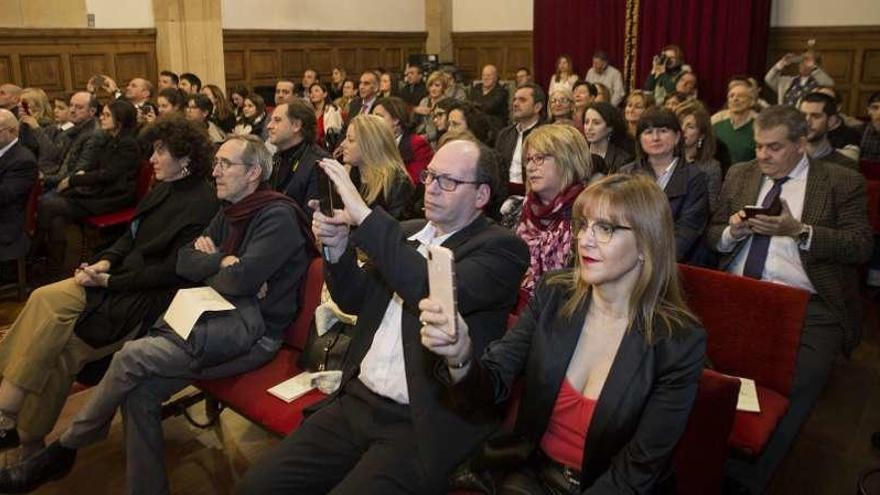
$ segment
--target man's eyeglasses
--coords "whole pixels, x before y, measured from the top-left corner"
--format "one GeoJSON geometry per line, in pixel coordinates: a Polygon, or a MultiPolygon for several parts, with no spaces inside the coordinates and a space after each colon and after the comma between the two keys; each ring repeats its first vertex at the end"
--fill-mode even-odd
{"type": "Polygon", "coordinates": [[[612,239],[614,234],[617,230],[632,230],[632,228],[626,226],[613,224],[601,221],[594,221],[591,223],[587,220],[576,220],[572,222],[572,232],[577,236],[585,232],[588,228],[597,242],[603,244],[609,243],[612,239]]]}
{"type": "Polygon", "coordinates": [[[457,179],[444,175],[437,174],[425,168],[420,174],[420,182],[426,186],[427,186],[436,180],[441,190],[449,192],[455,191],[458,186],[462,184],[469,184],[478,185],[486,182],[480,181],[466,181],[457,179]]]}
{"type": "Polygon", "coordinates": [[[215,158],[213,161],[213,168],[219,167],[221,171],[225,172],[229,170],[232,166],[236,165],[240,165],[245,167],[249,167],[249,165],[244,163],[236,162],[232,162],[223,158],[215,158]]]}

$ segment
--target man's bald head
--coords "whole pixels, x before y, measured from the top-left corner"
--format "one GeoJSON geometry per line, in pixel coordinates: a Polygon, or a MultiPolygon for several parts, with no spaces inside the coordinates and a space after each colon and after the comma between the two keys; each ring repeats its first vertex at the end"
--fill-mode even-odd
{"type": "Polygon", "coordinates": [[[11,111],[4,109],[0,109],[0,148],[7,146],[11,142],[18,137],[19,129],[19,121],[11,111]]]}
{"type": "Polygon", "coordinates": [[[9,83],[0,85],[0,108],[10,110],[19,104],[22,88],[16,85],[9,83]]]}

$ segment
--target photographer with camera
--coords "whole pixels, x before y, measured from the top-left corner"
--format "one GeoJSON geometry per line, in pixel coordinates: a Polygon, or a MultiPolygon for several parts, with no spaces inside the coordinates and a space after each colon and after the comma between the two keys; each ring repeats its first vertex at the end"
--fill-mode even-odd
{"type": "Polygon", "coordinates": [[[653,63],[652,70],[645,82],[644,87],[646,91],[653,92],[657,104],[662,104],[668,94],[673,93],[676,89],[676,82],[682,73],[691,71],[691,67],[683,63],[684,55],[682,49],[676,45],[667,45],[662,49],[660,53],[653,58],[653,63]]]}
{"type": "Polygon", "coordinates": [[[775,64],[769,70],[765,76],[764,80],[778,95],[777,103],[796,107],[803,96],[816,90],[821,86],[834,86],[834,81],[825,71],[820,68],[821,60],[821,55],[810,48],[802,54],[787,53],[775,64]],[[794,76],[781,75],[787,66],[798,63],[798,74],[794,76]]]}

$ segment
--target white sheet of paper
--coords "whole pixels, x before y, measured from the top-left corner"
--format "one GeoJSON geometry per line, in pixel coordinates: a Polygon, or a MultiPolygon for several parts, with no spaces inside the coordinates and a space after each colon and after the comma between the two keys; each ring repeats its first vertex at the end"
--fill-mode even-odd
{"type": "Polygon", "coordinates": [[[315,388],[313,381],[312,373],[307,372],[303,372],[267,390],[267,392],[284,401],[289,403],[304,395],[315,388]]]}
{"type": "Polygon", "coordinates": [[[741,382],[737,405],[737,411],[753,412],[760,413],[760,408],[755,381],[747,378],[737,377],[741,382]]]}
{"type": "Polygon", "coordinates": [[[210,287],[198,287],[178,290],[163,318],[174,331],[180,335],[183,339],[187,339],[200,316],[207,311],[223,311],[235,309],[235,307],[214,289],[210,287]]]}

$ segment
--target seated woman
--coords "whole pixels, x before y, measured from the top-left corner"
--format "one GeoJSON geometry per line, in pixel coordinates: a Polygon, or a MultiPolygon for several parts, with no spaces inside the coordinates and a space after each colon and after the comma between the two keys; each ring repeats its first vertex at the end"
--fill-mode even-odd
{"type": "Polygon", "coordinates": [[[398,78],[393,73],[385,71],[381,73],[379,83],[379,89],[378,98],[385,98],[397,96],[398,92],[398,78]]]}
{"type": "Polygon", "coordinates": [[[436,150],[436,144],[440,136],[432,118],[435,107],[439,101],[446,99],[445,93],[449,87],[449,80],[447,75],[440,71],[435,71],[429,77],[427,81],[427,95],[423,97],[418,106],[413,109],[414,114],[418,115],[417,122],[416,133],[424,136],[432,145],[436,150]]]}
{"type": "Polygon", "coordinates": [[[264,100],[259,94],[254,93],[245,97],[243,103],[242,120],[233,128],[233,134],[238,135],[243,135],[252,134],[258,136],[265,141],[268,137],[268,130],[266,129],[267,117],[264,100]]]}
{"type": "Polygon", "coordinates": [[[244,99],[250,95],[250,91],[244,85],[235,85],[230,90],[229,95],[229,99],[233,112],[235,118],[236,124],[240,122],[243,116],[243,111],[244,99]]]}
{"type": "Polygon", "coordinates": [[[704,106],[698,100],[692,100],[680,105],[676,108],[675,112],[681,126],[685,160],[706,174],[710,214],[716,210],[722,185],[722,174],[720,162],[714,158],[716,151],[716,141],[711,124],[709,115],[704,106]]]}
{"type": "Polygon", "coordinates": [[[181,112],[184,102],[184,98],[181,92],[176,88],[165,88],[159,91],[156,102],[157,102],[158,114],[160,116],[170,113],[177,112],[181,112]]]}
{"type": "Polygon", "coordinates": [[[341,96],[337,97],[333,102],[340,110],[343,118],[346,122],[348,120],[350,105],[357,93],[357,87],[354,81],[350,79],[345,79],[341,87],[341,96]]]}
{"type": "Polygon", "coordinates": [[[584,124],[583,128],[585,137],[590,147],[590,152],[601,157],[604,161],[608,173],[614,173],[634,158],[623,148],[626,137],[627,130],[619,109],[607,102],[594,102],[587,107],[584,116],[584,124]]]}
{"type": "Polygon", "coordinates": [[[548,121],[552,123],[561,121],[573,123],[574,101],[572,91],[563,86],[557,86],[549,95],[549,104],[548,121]]]}
{"type": "Polygon", "coordinates": [[[625,101],[624,118],[627,128],[627,145],[623,148],[628,152],[633,153],[637,134],[636,130],[639,120],[646,109],[651,108],[655,106],[655,101],[653,95],[647,91],[635,90],[628,95],[625,101]]]}
{"type": "Polygon", "coordinates": [[[572,93],[574,102],[573,118],[575,125],[578,129],[583,129],[584,117],[587,107],[594,101],[598,94],[598,90],[595,84],[583,80],[577,82],[574,86],[572,93]]]}
{"type": "Polygon", "coordinates": [[[38,288],[32,294],[0,345],[0,449],[14,447],[21,441],[26,453],[41,447],[44,438],[52,429],[65,402],[74,378],[84,365],[113,353],[126,341],[138,336],[143,322],[151,324],[168,305],[176,289],[185,284],[175,273],[178,249],[193,240],[204,228],[219,207],[209,178],[213,149],[203,131],[177,114],[160,118],[144,131],[143,138],[153,146],[152,162],[157,183],[138,206],[129,230],[89,265],[83,264],[72,278],[38,288]]]}
{"type": "Polygon", "coordinates": [[[397,148],[393,134],[383,119],[377,115],[358,115],[353,118],[347,128],[345,140],[340,144],[343,163],[350,166],[353,181],[358,187],[363,198],[370,207],[380,205],[392,216],[398,219],[409,218],[414,188],[397,148]]]}
{"type": "Polygon", "coordinates": [[[235,112],[230,103],[226,98],[223,91],[217,85],[209,84],[203,87],[200,92],[210,100],[213,105],[213,110],[209,120],[219,127],[224,133],[230,133],[235,125],[235,112]]]}
{"type": "Polygon", "coordinates": [[[329,134],[335,135],[331,139],[332,143],[337,144],[339,140],[343,125],[343,121],[341,113],[337,107],[328,100],[328,91],[326,85],[319,82],[315,82],[309,88],[309,102],[314,109],[317,123],[316,126],[317,131],[315,141],[320,146],[325,146],[325,136],[329,134]]]}
{"type": "Polygon", "coordinates": [[[213,112],[213,105],[207,96],[200,94],[191,94],[186,97],[185,115],[188,120],[198,123],[205,129],[212,143],[218,145],[223,142],[226,138],[225,134],[222,129],[209,119],[213,112]]]}
{"type": "Polygon", "coordinates": [[[452,402],[468,413],[501,406],[512,397],[517,380],[525,382],[512,441],[526,457],[504,480],[500,494],[674,493],[675,488],[669,465],[673,451],[686,426],[696,396],[706,345],[706,333],[684,302],[675,261],[672,215],[666,197],[653,181],[645,177],[616,174],[592,184],[575,200],[571,231],[576,240],[574,268],[546,275],[515,326],[480,357],[471,355],[470,328],[457,315],[457,333],[452,337],[439,327],[449,321],[437,302],[425,298],[420,304],[421,344],[438,355],[437,377],[448,384],[452,402]]]}
{"type": "Polygon", "coordinates": [[[421,172],[425,169],[433,157],[434,153],[430,145],[424,138],[412,132],[410,126],[405,102],[400,97],[389,97],[387,98],[379,98],[374,105],[372,113],[381,117],[393,132],[401,158],[414,186],[419,186],[421,172]]]}
{"type": "Polygon", "coordinates": [[[568,125],[559,124],[541,126],[528,135],[523,144],[523,152],[526,174],[526,197],[522,205],[520,218],[515,228],[517,235],[525,241],[530,250],[530,265],[520,287],[531,296],[544,274],[569,266],[572,256],[571,213],[574,202],[594,173],[591,157],[585,139],[577,129],[568,125]]]}
{"type": "Polygon", "coordinates": [[[446,116],[446,126],[449,131],[469,131],[482,143],[492,147],[493,136],[491,134],[491,127],[489,117],[473,103],[469,101],[455,100],[450,100],[451,104],[448,108],[446,116]]]}
{"type": "Polygon", "coordinates": [[[557,60],[555,73],[551,77],[548,87],[548,93],[553,93],[556,88],[565,88],[571,91],[574,85],[578,80],[578,75],[574,72],[572,60],[570,56],[566,54],[562,54],[557,60]]]}
{"type": "Polygon", "coordinates": [[[133,105],[123,100],[116,100],[103,107],[100,117],[101,132],[94,139],[89,151],[90,155],[81,169],[69,170],[67,175],[58,182],[54,192],[48,193],[42,197],[38,208],[36,242],[39,249],[44,247],[48,256],[48,279],[53,280],[60,278],[67,249],[66,227],[87,217],[112,212],[132,205],[135,201],[136,178],[141,158],[141,153],[135,135],[137,120],[137,111],[133,105]]]}
{"type": "Polygon", "coordinates": [[[674,114],[668,110],[659,108],[650,108],[642,115],[637,128],[637,160],[621,168],[621,173],[643,174],[653,179],[665,193],[669,201],[675,226],[676,256],[678,261],[688,261],[695,252],[709,219],[709,206],[706,174],[693,165],[688,164],[683,158],[682,145],[682,131],[678,120],[674,114]]]}

